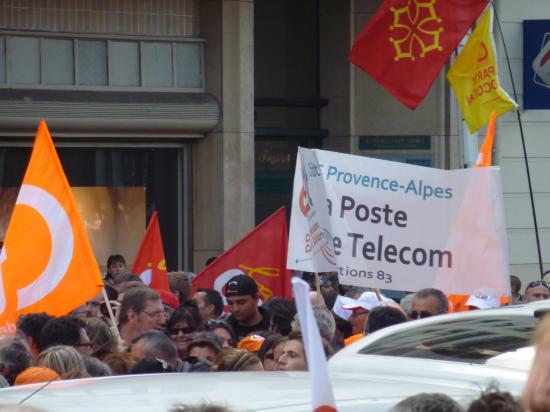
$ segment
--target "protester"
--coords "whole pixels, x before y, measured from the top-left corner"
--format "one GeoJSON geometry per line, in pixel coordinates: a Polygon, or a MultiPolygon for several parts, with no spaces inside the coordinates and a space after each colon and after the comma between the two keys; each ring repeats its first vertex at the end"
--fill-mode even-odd
{"type": "Polygon", "coordinates": [[[207,324],[207,331],[210,331],[216,334],[220,340],[222,344],[222,349],[234,348],[236,344],[236,337],[232,327],[224,321],[219,320],[215,321],[209,321],[207,324]]]}
{"type": "Polygon", "coordinates": [[[64,345],[74,347],[79,353],[87,355],[91,353],[91,349],[90,340],[86,331],[86,324],[81,319],[70,316],[49,319],[42,329],[40,339],[40,347],[44,350],[54,346],[64,345]]]}
{"type": "Polygon", "coordinates": [[[145,357],[136,363],[131,370],[131,374],[140,374],[163,373],[169,373],[175,371],[173,367],[169,363],[162,359],[157,357],[145,357]]]}
{"type": "Polygon", "coordinates": [[[88,334],[92,351],[92,355],[100,359],[104,358],[108,354],[115,353],[119,350],[117,342],[110,328],[105,322],[98,318],[91,318],[86,321],[88,334]]]}
{"type": "Polygon", "coordinates": [[[178,361],[178,354],[175,343],[162,332],[154,330],[145,332],[134,339],[131,344],[130,351],[134,359],[138,362],[147,357],[161,359],[166,362],[172,369],[176,368],[178,361]]]}
{"type": "Polygon", "coordinates": [[[536,301],[549,299],[550,295],[550,288],[548,284],[544,281],[540,280],[536,280],[529,283],[526,288],[523,298],[523,302],[526,303],[536,301]]]}
{"type": "Polygon", "coordinates": [[[285,371],[307,371],[308,369],[304,346],[301,333],[297,331],[294,331],[289,334],[282,353],[279,358],[277,364],[277,369],[285,371]]]}
{"type": "Polygon", "coordinates": [[[328,309],[332,309],[332,308],[337,297],[339,288],[338,275],[336,272],[320,273],[319,276],[319,280],[320,290],[324,300],[325,304],[328,309]]]}
{"type": "Polygon", "coordinates": [[[385,306],[387,302],[394,302],[379,293],[367,291],[361,294],[359,298],[351,303],[342,305],[344,309],[352,310],[352,315],[350,319],[353,329],[353,335],[362,334],[369,312],[376,307],[381,306],[385,306]]]}
{"type": "Polygon", "coordinates": [[[436,315],[448,313],[449,305],[447,298],[443,292],[434,288],[427,288],[416,292],[412,304],[410,318],[414,320],[420,318],[424,318],[436,315]]]}
{"type": "Polygon", "coordinates": [[[292,329],[291,325],[297,312],[295,303],[291,300],[280,297],[273,297],[267,302],[268,306],[268,311],[270,315],[270,326],[269,330],[273,333],[285,336],[289,334],[292,329]]]}
{"type": "Polygon", "coordinates": [[[102,291],[93,298],[85,303],[84,310],[84,316],[85,318],[89,318],[96,317],[100,315],[100,309],[101,303],[104,299],[102,291]]]}
{"type": "Polygon", "coordinates": [[[255,281],[250,277],[246,275],[237,275],[230,279],[225,288],[225,294],[231,314],[227,320],[228,324],[232,327],[238,340],[254,332],[261,330],[269,330],[270,323],[269,314],[263,308],[258,306],[259,298],[258,287],[255,281]]]}
{"type": "Polygon", "coordinates": [[[410,318],[410,317],[412,310],[412,303],[414,299],[415,295],[415,293],[408,293],[400,300],[399,304],[408,318],[410,318]]]}
{"type": "MultiPolygon", "coordinates": [[[[330,356],[333,352],[331,344],[334,338],[336,329],[336,323],[333,315],[327,308],[323,307],[313,307],[313,314],[316,322],[323,342],[323,346],[328,349],[330,356]]],[[[300,333],[300,327],[298,315],[296,315],[295,320],[292,325],[292,330],[300,333]]]]}
{"type": "Polygon", "coordinates": [[[136,363],[132,356],[129,352],[119,352],[115,353],[111,353],[104,356],[102,360],[104,362],[109,366],[112,372],[112,375],[125,375],[130,373],[133,367],[136,363]]]}
{"type": "Polygon", "coordinates": [[[213,289],[199,288],[193,296],[193,301],[195,301],[201,315],[205,322],[211,320],[218,319],[222,315],[224,307],[223,299],[221,295],[217,290],[213,289]]]}
{"type": "Polygon", "coordinates": [[[86,371],[90,377],[98,377],[111,376],[112,374],[111,368],[107,364],[96,358],[91,356],[82,356],[86,371]]]}
{"type": "Polygon", "coordinates": [[[41,333],[44,326],[52,317],[45,313],[35,313],[31,314],[20,315],[16,325],[17,331],[17,335],[26,342],[33,356],[37,356],[41,352],[40,339],[41,333]]]}
{"type": "Polygon", "coordinates": [[[193,333],[200,331],[202,328],[203,323],[197,308],[190,306],[184,306],[173,313],[167,323],[167,332],[177,349],[178,357],[181,359],[188,357],[188,347],[193,338],[193,333]]]}
{"type": "Polygon", "coordinates": [[[158,292],[161,298],[167,320],[180,306],[179,298],[173,293],[166,290],[160,290],[156,292],[158,292]]]}
{"type": "Polygon", "coordinates": [[[483,392],[480,397],[472,402],[466,412],[521,412],[524,410],[519,400],[513,397],[511,393],[493,388],[490,388],[483,392]]]}
{"type": "Polygon", "coordinates": [[[40,353],[36,360],[36,366],[41,367],[45,367],[54,370],[63,379],[72,379],[86,377],[90,377],[86,370],[84,362],[81,355],[77,350],[70,346],[61,346],[51,346],[40,353]]]}
{"type": "Polygon", "coordinates": [[[168,272],[168,278],[170,291],[176,295],[180,303],[180,306],[188,300],[189,295],[191,291],[191,282],[187,272],[177,271],[175,272],[168,272]]]}
{"type": "Polygon", "coordinates": [[[8,381],[9,385],[13,385],[18,374],[19,374],[31,365],[32,360],[32,356],[28,347],[22,340],[14,336],[9,336],[0,336],[0,375],[2,376],[8,381]]]}
{"type": "Polygon", "coordinates": [[[113,285],[118,279],[122,275],[126,272],[126,261],[122,255],[117,254],[115,255],[110,255],[107,260],[107,264],[106,265],[107,271],[104,276],[104,281],[108,284],[113,285]]]}
{"type": "Polygon", "coordinates": [[[216,344],[214,340],[203,337],[199,337],[194,339],[189,345],[188,350],[189,356],[200,357],[205,359],[215,365],[219,362],[221,356],[222,350],[221,344],[219,342],[216,344]]]}
{"type": "Polygon", "coordinates": [[[400,310],[394,307],[387,306],[385,307],[377,307],[372,309],[369,314],[367,320],[365,324],[364,334],[366,335],[389,326],[390,326],[408,321],[404,313],[400,310]]]}
{"type": "Polygon", "coordinates": [[[284,345],[286,344],[286,337],[276,334],[274,334],[267,337],[262,344],[258,353],[258,356],[262,362],[264,370],[269,371],[276,370],[277,361],[280,355],[284,349],[284,345]]]}
{"type": "Polygon", "coordinates": [[[534,341],[536,348],[535,356],[522,394],[523,407],[530,412],[546,412],[550,410],[550,316],[545,316],[537,327],[534,341]]]}
{"type": "Polygon", "coordinates": [[[401,401],[390,410],[390,412],[462,412],[463,410],[458,403],[448,396],[444,394],[436,393],[421,393],[407,398],[401,401]]]}
{"type": "Polygon", "coordinates": [[[147,287],[139,287],[130,290],[125,294],[121,303],[119,319],[119,327],[120,333],[124,341],[128,344],[132,342],[134,338],[143,333],[150,330],[159,330],[163,329],[166,322],[166,315],[159,294],[154,290],[147,287]]]}
{"type": "Polygon", "coordinates": [[[215,370],[219,372],[226,371],[263,371],[262,363],[258,357],[249,351],[236,349],[231,349],[224,351],[215,370]]]}
{"type": "Polygon", "coordinates": [[[521,280],[516,276],[511,274],[510,278],[511,286],[511,290],[512,304],[518,304],[523,302],[523,298],[521,294],[521,289],[522,285],[521,280]]]}

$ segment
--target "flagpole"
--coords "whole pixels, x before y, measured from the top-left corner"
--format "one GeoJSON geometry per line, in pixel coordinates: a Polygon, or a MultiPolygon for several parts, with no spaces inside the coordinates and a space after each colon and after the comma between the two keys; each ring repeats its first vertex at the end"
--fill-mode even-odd
{"type": "MultiPolygon", "coordinates": [[[[516,110],[520,132],[525,165],[529,191],[531,207],[533,216],[534,227],[540,272],[541,280],[544,276],[544,273],[540,242],[537,218],[532,185],[529,165],[523,128],[520,112],[519,108],[516,110]]],[[[515,100],[518,101],[517,94],[509,57],[499,17],[496,12],[494,14],[499,30],[504,50],[514,96],[515,100]]]]}
{"type": "Polygon", "coordinates": [[[104,286],[102,289],[102,294],[105,301],[106,305],[112,325],[110,329],[113,333],[116,341],[121,344],[122,340],[120,333],[118,329],[117,322],[111,307],[110,301],[106,292],[106,290],[104,286]]]}

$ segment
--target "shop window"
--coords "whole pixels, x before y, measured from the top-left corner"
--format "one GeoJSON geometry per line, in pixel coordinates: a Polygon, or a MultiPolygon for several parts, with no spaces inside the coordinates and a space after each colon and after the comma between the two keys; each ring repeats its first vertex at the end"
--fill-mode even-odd
{"type": "MultiPolygon", "coordinates": [[[[58,147],[57,151],[71,187],[87,233],[99,264],[104,265],[108,256],[114,253],[123,254],[131,266],[146,227],[146,222],[154,210],[158,211],[168,270],[188,267],[185,259],[187,246],[180,243],[185,236],[180,235],[187,229],[183,215],[184,206],[181,202],[187,189],[186,178],[181,179],[181,171],[184,170],[185,148],[88,148],[58,147]]],[[[3,241],[16,198],[31,152],[31,148],[13,147],[0,148],[0,241],[3,241]]]]}

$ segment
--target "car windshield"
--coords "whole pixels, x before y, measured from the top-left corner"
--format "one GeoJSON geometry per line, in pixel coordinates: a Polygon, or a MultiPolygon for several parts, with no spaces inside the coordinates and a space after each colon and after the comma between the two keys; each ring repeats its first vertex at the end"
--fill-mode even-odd
{"type": "Polygon", "coordinates": [[[489,317],[443,321],[423,326],[411,328],[385,336],[361,349],[358,353],[373,355],[402,356],[407,357],[459,361],[473,363],[484,363],[487,359],[500,354],[528,346],[537,321],[533,316],[493,316],[489,317]]]}

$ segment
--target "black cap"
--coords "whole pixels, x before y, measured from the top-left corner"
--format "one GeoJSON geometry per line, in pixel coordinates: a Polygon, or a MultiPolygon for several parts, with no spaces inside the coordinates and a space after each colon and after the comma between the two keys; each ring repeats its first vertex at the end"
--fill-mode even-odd
{"type": "Polygon", "coordinates": [[[258,287],[255,281],[250,277],[246,275],[243,274],[235,276],[229,280],[225,287],[225,297],[244,295],[250,295],[255,296],[258,292],[258,287]]]}

